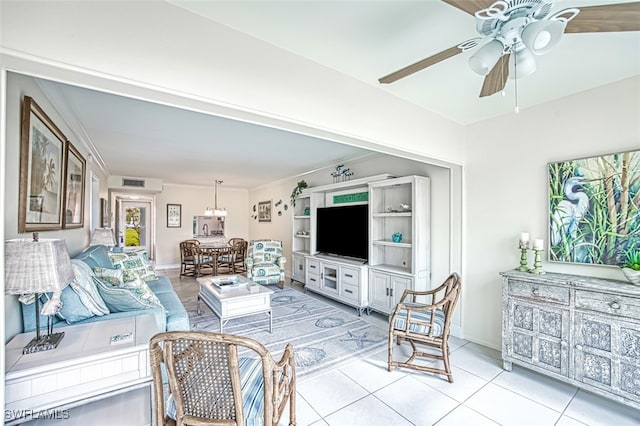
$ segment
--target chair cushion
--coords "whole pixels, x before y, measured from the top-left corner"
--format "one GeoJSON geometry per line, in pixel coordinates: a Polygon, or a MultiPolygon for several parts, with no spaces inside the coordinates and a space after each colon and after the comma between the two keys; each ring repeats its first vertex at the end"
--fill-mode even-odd
{"type": "Polygon", "coordinates": [[[254,278],[264,277],[268,276],[279,275],[280,273],[280,266],[269,263],[260,263],[258,264],[254,264],[252,268],[254,278]]]}
{"type": "MultiPolygon", "coordinates": [[[[239,358],[239,369],[241,381],[241,390],[243,398],[243,408],[245,419],[245,426],[260,426],[264,425],[264,380],[262,372],[262,363],[260,359],[252,358],[239,358]]],[[[170,394],[165,405],[165,411],[167,416],[175,421],[176,418],[176,406],[172,395],[170,394]]]]}
{"type": "MultiPolygon", "coordinates": [[[[430,331],[431,311],[412,311],[411,316],[411,322],[409,325],[409,331],[418,334],[428,335],[430,331]],[[427,324],[413,322],[414,320],[424,322],[427,324]]],[[[445,316],[441,308],[437,308],[433,325],[434,330],[432,335],[437,337],[441,336],[444,328],[445,316]]],[[[406,327],[407,315],[407,309],[401,309],[398,313],[394,322],[394,329],[397,330],[404,331],[406,327]]],[[[407,305],[421,306],[418,304],[404,303],[407,305]]]]}

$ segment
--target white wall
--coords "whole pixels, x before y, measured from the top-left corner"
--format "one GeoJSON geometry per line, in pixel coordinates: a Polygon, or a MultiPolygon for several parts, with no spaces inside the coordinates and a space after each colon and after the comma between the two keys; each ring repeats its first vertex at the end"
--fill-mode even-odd
{"type": "MultiPolygon", "coordinates": [[[[548,246],[547,218],[548,204],[547,163],[623,151],[640,149],[640,77],[635,77],[510,115],[469,126],[465,151],[465,236],[464,257],[466,261],[462,294],[465,308],[465,338],[496,348],[501,346],[501,281],[498,273],[518,266],[520,253],[517,247],[520,232],[529,231],[532,238],[543,238],[548,246]]],[[[584,266],[543,262],[543,268],[549,271],[579,274],[618,279],[624,279],[620,269],[612,267],[584,266]]]]}
{"type": "MultiPolygon", "coordinates": [[[[158,268],[177,267],[180,263],[180,257],[178,245],[180,241],[193,238],[193,216],[202,216],[207,207],[213,207],[214,201],[214,186],[205,187],[170,184],[163,184],[163,191],[156,196],[157,219],[156,226],[156,264],[158,268]],[[166,228],[166,204],[182,204],[182,226],[178,228],[166,228]]],[[[228,215],[225,219],[225,233],[227,239],[234,237],[249,238],[248,208],[249,202],[249,190],[235,188],[224,185],[218,185],[218,207],[227,209],[228,215]]]]}
{"type": "MultiPolygon", "coordinates": [[[[88,152],[84,140],[73,131],[47,100],[42,92],[31,78],[8,72],[7,82],[6,105],[6,144],[3,168],[5,177],[4,198],[6,208],[4,219],[4,239],[19,238],[31,238],[31,233],[18,234],[19,167],[20,163],[20,115],[23,96],[31,96],[86,159],[88,152]]],[[[95,163],[87,161],[85,179],[85,205],[84,228],[40,232],[40,238],[64,238],[71,257],[80,252],[89,244],[90,230],[90,207],[89,196],[91,171],[101,180],[101,196],[106,198],[106,178],[102,170],[95,168],[95,163]]],[[[19,308],[15,296],[5,296],[5,335],[7,340],[17,333],[21,332],[22,324],[19,308]]]]}

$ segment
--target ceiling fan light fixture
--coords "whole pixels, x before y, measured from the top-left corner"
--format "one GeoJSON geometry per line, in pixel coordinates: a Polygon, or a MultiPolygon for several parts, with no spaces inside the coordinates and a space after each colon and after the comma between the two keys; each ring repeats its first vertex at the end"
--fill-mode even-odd
{"type": "Polygon", "coordinates": [[[515,79],[525,77],[532,74],[536,71],[537,67],[536,61],[534,56],[530,49],[525,48],[513,54],[514,60],[509,62],[509,79],[515,79]]]}
{"type": "Polygon", "coordinates": [[[565,22],[558,20],[542,20],[540,21],[532,22],[525,27],[521,35],[522,42],[533,54],[540,55],[544,54],[548,52],[559,43],[564,32],[565,22]]]}
{"type": "Polygon", "coordinates": [[[495,39],[483,45],[474,55],[469,58],[468,62],[471,69],[479,75],[487,75],[497,62],[502,55],[504,50],[504,47],[501,41],[495,39]]]}

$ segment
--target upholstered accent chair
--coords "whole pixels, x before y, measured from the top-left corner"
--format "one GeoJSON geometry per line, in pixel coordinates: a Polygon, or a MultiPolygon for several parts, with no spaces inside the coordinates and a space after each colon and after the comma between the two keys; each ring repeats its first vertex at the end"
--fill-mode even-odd
{"type": "Polygon", "coordinates": [[[289,406],[289,426],[296,425],[296,382],[294,352],[291,344],[286,345],[280,360],[276,361],[268,350],[260,343],[248,337],[199,331],[157,333],[150,341],[150,360],[154,391],[155,424],[198,425],[210,424],[243,426],[248,425],[277,425],[288,403],[289,406]],[[162,384],[163,369],[168,377],[168,389],[162,384]]]}
{"type": "Polygon", "coordinates": [[[181,268],[180,275],[191,275],[198,277],[209,268],[209,273],[213,273],[214,267],[214,258],[206,253],[202,252],[199,247],[200,242],[196,239],[191,239],[189,240],[185,240],[179,243],[181,258],[181,268]]]}
{"type": "Polygon", "coordinates": [[[248,253],[245,261],[247,268],[247,278],[261,284],[279,284],[280,288],[284,288],[285,271],[284,266],[287,260],[283,255],[282,241],[265,239],[261,240],[252,240],[249,244],[248,253]]]}
{"type": "Polygon", "coordinates": [[[450,354],[448,342],[452,315],[460,295],[461,285],[461,279],[457,273],[452,273],[438,288],[426,291],[405,290],[390,319],[388,350],[388,371],[392,371],[394,366],[409,368],[429,372],[446,376],[449,382],[454,383],[449,358],[450,354]],[[400,345],[404,340],[411,345],[412,353],[405,361],[394,361],[393,356],[394,343],[400,345]],[[442,367],[438,364],[415,364],[417,358],[436,359],[442,361],[442,367]],[[424,347],[419,350],[417,345],[424,347]]]}

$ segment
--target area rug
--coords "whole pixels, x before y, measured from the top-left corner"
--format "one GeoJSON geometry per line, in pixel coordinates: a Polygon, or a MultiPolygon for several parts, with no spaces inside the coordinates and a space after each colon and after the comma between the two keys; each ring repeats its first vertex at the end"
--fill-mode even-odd
{"type": "MultiPolygon", "coordinates": [[[[231,320],[224,326],[224,332],[250,337],[264,344],[278,360],[287,342],[294,346],[296,365],[296,375],[299,377],[335,368],[355,359],[369,356],[386,346],[388,331],[374,325],[365,320],[366,315],[360,317],[344,310],[333,306],[319,299],[289,288],[281,289],[273,288],[275,292],[272,296],[273,332],[269,334],[269,317],[263,313],[231,320]]],[[[202,315],[197,313],[195,296],[182,301],[188,312],[192,330],[204,330],[219,332],[219,320],[205,304],[201,302],[202,315]]]]}

